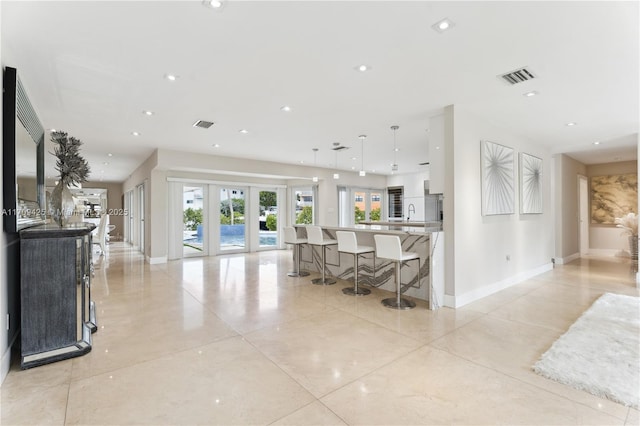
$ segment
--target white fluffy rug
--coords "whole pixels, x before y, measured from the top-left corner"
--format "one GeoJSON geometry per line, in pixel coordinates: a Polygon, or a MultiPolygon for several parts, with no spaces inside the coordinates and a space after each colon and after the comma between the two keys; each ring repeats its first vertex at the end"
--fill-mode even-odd
{"type": "Polygon", "coordinates": [[[559,382],[620,403],[638,409],[640,397],[640,298],[636,297],[606,293],[597,300],[552,346],[533,367],[534,371],[543,376],[559,382]]]}

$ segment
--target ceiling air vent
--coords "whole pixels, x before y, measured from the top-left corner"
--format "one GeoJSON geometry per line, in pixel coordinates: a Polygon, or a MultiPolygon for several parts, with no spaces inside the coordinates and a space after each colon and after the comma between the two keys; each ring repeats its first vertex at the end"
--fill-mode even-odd
{"type": "Polygon", "coordinates": [[[530,80],[536,78],[532,71],[528,70],[528,69],[524,67],[517,70],[504,74],[500,76],[506,82],[512,85],[530,80]]]}
{"type": "Polygon", "coordinates": [[[214,122],[207,121],[203,120],[197,120],[193,125],[193,127],[198,127],[206,129],[210,128],[214,123],[214,122]]]}

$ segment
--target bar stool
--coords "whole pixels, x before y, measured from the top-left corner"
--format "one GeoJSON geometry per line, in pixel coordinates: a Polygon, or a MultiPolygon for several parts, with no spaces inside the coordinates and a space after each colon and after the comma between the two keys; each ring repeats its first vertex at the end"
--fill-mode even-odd
{"type": "Polygon", "coordinates": [[[395,298],[388,298],[381,301],[384,306],[389,308],[405,310],[415,308],[415,303],[407,299],[401,298],[401,267],[403,263],[412,260],[418,260],[418,282],[420,282],[420,259],[418,254],[414,252],[403,252],[399,236],[395,235],[374,235],[376,250],[376,256],[380,258],[391,260],[395,262],[395,275],[397,294],[395,298]]]}
{"type": "Polygon", "coordinates": [[[284,227],[284,233],[285,243],[288,244],[294,245],[295,254],[296,260],[296,270],[287,274],[288,276],[293,277],[298,277],[307,276],[310,274],[304,271],[300,271],[300,263],[301,253],[300,249],[302,244],[307,244],[307,238],[298,238],[296,230],[294,227],[284,227]]]}
{"type": "Polygon", "coordinates": [[[316,278],[312,280],[312,284],[323,284],[328,285],[335,284],[337,280],[329,278],[325,278],[325,267],[326,247],[329,245],[336,245],[338,240],[330,239],[324,239],[323,232],[321,227],[312,225],[306,226],[308,240],[308,244],[311,245],[320,246],[322,253],[322,278],[316,278]]]}
{"type": "MultiPolygon", "coordinates": [[[[354,280],[355,282],[354,287],[343,288],[342,291],[345,294],[354,296],[367,295],[372,292],[368,289],[358,288],[358,261],[359,255],[369,253],[375,253],[374,247],[368,246],[358,246],[357,239],[355,232],[347,231],[337,231],[336,233],[338,244],[338,253],[348,253],[353,255],[354,259],[354,280]]],[[[375,269],[375,255],[374,257],[374,271],[375,269]]]]}

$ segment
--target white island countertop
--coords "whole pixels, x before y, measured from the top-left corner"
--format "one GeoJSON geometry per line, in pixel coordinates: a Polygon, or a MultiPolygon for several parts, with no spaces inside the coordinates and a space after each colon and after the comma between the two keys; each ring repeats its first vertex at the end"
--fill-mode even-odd
{"type": "MultiPolygon", "coordinates": [[[[442,222],[407,221],[362,221],[355,227],[366,226],[370,229],[381,230],[402,230],[405,232],[415,232],[410,230],[416,229],[418,233],[419,231],[429,232],[438,232],[442,231],[442,222]]],[[[362,229],[361,227],[356,229],[362,229]]]]}
{"type": "MultiPolygon", "coordinates": [[[[382,232],[392,234],[429,234],[442,231],[442,226],[440,222],[432,222],[428,223],[422,222],[362,222],[359,224],[348,227],[332,226],[321,226],[322,228],[332,230],[348,230],[368,232],[382,232]]],[[[303,227],[306,225],[294,225],[297,226],[303,227]]]]}

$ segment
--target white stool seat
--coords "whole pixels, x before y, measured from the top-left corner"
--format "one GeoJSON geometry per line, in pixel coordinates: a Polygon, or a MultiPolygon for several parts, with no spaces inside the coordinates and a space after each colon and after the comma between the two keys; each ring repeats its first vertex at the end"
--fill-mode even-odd
{"type": "Polygon", "coordinates": [[[300,256],[301,258],[300,248],[302,244],[307,244],[308,242],[307,238],[302,238],[297,236],[296,228],[292,227],[284,227],[284,239],[286,244],[294,245],[295,253],[294,251],[295,257],[294,261],[296,266],[296,270],[287,274],[287,275],[291,277],[307,276],[310,274],[308,272],[300,271],[300,256]]]}
{"type": "Polygon", "coordinates": [[[325,269],[326,247],[330,245],[336,245],[338,244],[337,240],[333,239],[324,238],[322,228],[318,226],[310,225],[306,225],[308,244],[322,247],[321,248],[322,258],[321,263],[322,278],[317,278],[312,280],[312,284],[324,284],[328,285],[335,284],[336,280],[325,277],[325,269]]]}
{"type": "Polygon", "coordinates": [[[403,252],[399,236],[395,235],[379,235],[374,235],[376,247],[376,256],[380,258],[391,260],[395,262],[396,297],[382,300],[382,304],[387,307],[395,309],[410,309],[415,307],[415,303],[407,299],[401,298],[401,271],[402,263],[411,260],[418,260],[418,282],[420,282],[420,258],[418,254],[413,252],[403,252]]]}
{"type": "MultiPolygon", "coordinates": [[[[342,293],[355,296],[363,295],[367,295],[372,292],[368,289],[363,289],[358,287],[359,278],[358,269],[358,258],[360,254],[370,253],[374,253],[375,251],[374,247],[368,246],[362,246],[358,245],[355,232],[347,231],[337,231],[336,235],[338,243],[338,252],[353,254],[354,258],[354,288],[343,288],[342,293]]],[[[374,271],[375,269],[375,255],[374,257],[374,271]]]]}

